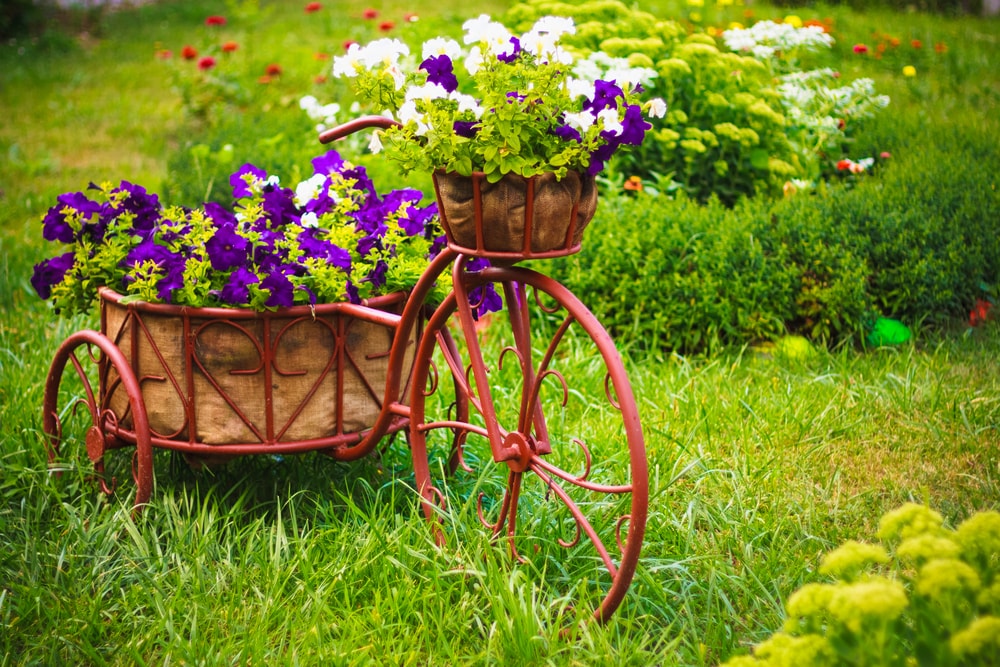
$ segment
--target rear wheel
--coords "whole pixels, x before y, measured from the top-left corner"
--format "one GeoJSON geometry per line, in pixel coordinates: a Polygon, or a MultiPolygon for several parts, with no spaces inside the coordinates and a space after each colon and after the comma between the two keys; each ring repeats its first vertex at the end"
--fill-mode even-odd
{"type": "Polygon", "coordinates": [[[450,457],[451,466],[472,473],[467,484],[458,479],[449,486],[472,502],[481,521],[519,564],[534,564],[537,572],[554,572],[566,591],[590,581],[587,598],[594,601],[594,617],[603,622],[618,608],[634,575],[644,533],[648,502],[648,482],[644,442],[635,400],[621,360],[608,334],[585,306],[562,285],[534,271],[515,267],[466,272],[459,258],[454,275],[454,292],[434,313],[422,339],[415,371],[412,403],[411,440],[417,479],[430,518],[441,496],[429,479],[427,451],[440,450],[450,457]],[[477,320],[474,312],[491,289],[503,298],[505,310],[477,320]]]}
{"type": "Polygon", "coordinates": [[[134,483],[135,491],[134,507],[137,512],[149,499],[153,484],[153,457],[146,411],[138,383],[123,354],[107,337],[96,331],[85,330],[74,333],[58,348],[47,377],[43,407],[43,425],[51,468],[57,472],[74,465],[87,466],[100,491],[110,497],[129,476],[134,483]],[[126,407],[121,415],[110,407],[114,396],[120,397],[116,403],[126,407]],[[134,434],[134,438],[122,439],[123,434],[134,434]],[[123,422],[129,422],[130,428],[123,428],[123,422]]]}

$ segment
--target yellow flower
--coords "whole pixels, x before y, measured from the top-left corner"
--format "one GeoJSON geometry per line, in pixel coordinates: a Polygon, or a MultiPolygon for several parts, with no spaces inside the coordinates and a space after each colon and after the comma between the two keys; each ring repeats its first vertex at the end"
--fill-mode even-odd
{"type": "Polygon", "coordinates": [[[687,4],[690,6],[697,7],[703,7],[704,5],[704,0],[687,0],[687,4]]]}
{"type": "Polygon", "coordinates": [[[803,23],[800,17],[796,15],[789,15],[784,18],[784,23],[788,24],[795,28],[802,28],[803,23]]]}
{"type": "Polygon", "coordinates": [[[741,23],[737,22],[731,22],[728,27],[728,29],[733,30],[740,30],[744,28],[744,27],[741,23]]]}
{"type": "Polygon", "coordinates": [[[903,66],[902,72],[904,76],[909,77],[913,77],[916,75],[916,71],[915,67],[911,65],[903,66]]]}

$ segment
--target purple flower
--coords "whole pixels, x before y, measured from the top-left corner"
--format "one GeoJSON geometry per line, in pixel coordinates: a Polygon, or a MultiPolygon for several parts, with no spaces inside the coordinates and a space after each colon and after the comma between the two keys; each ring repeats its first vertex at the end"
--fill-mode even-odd
{"type": "Polygon", "coordinates": [[[74,253],[71,251],[43,261],[35,265],[30,281],[35,290],[42,299],[48,299],[51,295],[52,286],[61,282],[74,263],[74,253]]]}
{"type": "Polygon", "coordinates": [[[430,206],[424,207],[411,206],[406,211],[405,215],[399,218],[399,225],[408,236],[416,236],[424,233],[427,223],[437,214],[437,204],[431,204],[430,206]]]}
{"type": "Polygon", "coordinates": [[[624,93],[620,87],[613,81],[610,82],[599,80],[595,82],[595,91],[593,99],[584,104],[583,109],[591,111],[596,115],[600,111],[606,108],[617,109],[618,105],[617,98],[624,98],[624,93]]]}
{"type": "Polygon", "coordinates": [[[497,57],[499,61],[510,64],[514,63],[517,59],[521,52],[521,47],[519,39],[515,36],[511,36],[509,42],[513,47],[509,54],[500,53],[497,57]]]}
{"type": "Polygon", "coordinates": [[[608,143],[601,146],[591,153],[589,166],[587,172],[590,175],[596,175],[602,171],[606,163],[612,156],[618,147],[618,137],[609,132],[602,132],[601,135],[608,143]]]}
{"type": "Polygon", "coordinates": [[[368,276],[363,279],[362,282],[369,282],[375,290],[384,285],[388,268],[388,265],[385,261],[380,259],[376,263],[375,267],[369,272],[368,276]]]}
{"type": "Polygon", "coordinates": [[[336,150],[331,150],[326,153],[313,159],[312,163],[315,173],[320,174],[329,174],[341,171],[344,165],[344,161],[336,150]]]}
{"type": "Polygon", "coordinates": [[[184,284],[184,274],[185,264],[183,258],[175,255],[165,263],[165,274],[157,284],[157,295],[159,299],[165,302],[170,302],[173,290],[180,289],[184,284]]]}
{"type": "Polygon", "coordinates": [[[127,267],[133,267],[148,261],[155,263],[159,267],[164,268],[175,263],[179,259],[183,264],[183,258],[172,252],[165,246],[157,244],[152,238],[148,238],[132,249],[128,254],[122,264],[127,267]]]}
{"type": "Polygon", "coordinates": [[[458,81],[456,76],[453,71],[453,64],[450,58],[446,55],[433,56],[425,59],[418,68],[428,72],[427,82],[437,84],[443,87],[449,93],[454,92],[458,87],[458,81]]]}
{"type": "Polygon", "coordinates": [[[467,138],[474,138],[479,129],[479,121],[455,121],[453,124],[453,129],[456,135],[467,138]]]}
{"type": "Polygon", "coordinates": [[[231,274],[226,284],[219,293],[220,300],[227,304],[236,305],[245,305],[249,300],[249,285],[254,284],[258,284],[260,281],[257,275],[245,267],[240,267],[231,274]]]}
{"type": "Polygon", "coordinates": [[[346,283],[346,295],[351,303],[357,304],[361,303],[360,293],[356,286],[349,280],[346,283]]]}
{"type": "Polygon", "coordinates": [[[322,232],[316,229],[305,229],[298,237],[299,245],[309,258],[321,259],[342,269],[346,272],[350,270],[351,264],[351,258],[349,252],[330,241],[318,237],[322,232]]]}
{"type": "Polygon", "coordinates": [[[551,130],[552,134],[565,140],[572,140],[578,143],[582,143],[582,137],[578,130],[567,124],[563,124],[551,130]]]}
{"type": "MultiPolygon", "coordinates": [[[[66,208],[74,209],[85,222],[102,211],[102,205],[89,199],[81,192],[60,194],[57,198],[58,204],[49,209],[43,220],[43,239],[65,243],[73,243],[78,237],[62,212],[66,208]]],[[[88,234],[81,231],[81,238],[88,234]]],[[[99,235],[103,238],[103,229],[99,235]]]]}
{"type": "Polygon", "coordinates": [[[216,202],[208,202],[204,204],[205,215],[219,226],[227,224],[232,225],[236,225],[237,221],[235,214],[216,202]]]}
{"type": "Polygon", "coordinates": [[[294,301],[294,287],[290,280],[279,270],[273,270],[260,284],[261,288],[269,290],[270,294],[268,298],[265,302],[265,306],[270,307],[289,307],[293,305],[294,301]]]}
{"type": "MultiPolygon", "coordinates": [[[[145,188],[123,180],[119,187],[113,192],[127,192],[128,196],[122,203],[123,209],[134,215],[133,228],[138,231],[148,231],[154,229],[160,218],[160,204],[158,198],[155,194],[148,194],[145,188]]],[[[117,210],[112,214],[118,214],[117,210]]]]}
{"type": "Polygon", "coordinates": [[[645,132],[653,126],[643,118],[640,105],[631,105],[626,108],[626,112],[622,121],[623,129],[622,134],[618,137],[620,144],[635,145],[640,145],[644,138],[645,132]]]}
{"type": "Polygon", "coordinates": [[[280,226],[299,219],[298,211],[294,201],[294,192],[290,189],[271,186],[265,186],[263,193],[263,209],[273,225],[280,226]]]}
{"type": "Polygon", "coordinates": [[[506,93],[506,97],[510,100],[515,100],[519,102],[523,102],[526,98],[526,96],[516,91],[510,91],[506,93]]]}
{"type": "Polygon", "coordinates": [[[267,180],[267,174],[262,170],[249,163],[245,163],[234,173],[230,177],[230,184],[233,189],[233,197],[237,199],[253,196],[246,179],[244,177],[249,174],[253,176],[255,180],[262,181],[267,180]]]}
{"type": "Polygon", "coordinates": [[[206,243],[205,247],[213,270],[223,271],[233,267],[243,265],[247,262],[249,255],[249,241],[238,234],[234,225],[224,224],[217,227],[213,235],[206,243]]]}

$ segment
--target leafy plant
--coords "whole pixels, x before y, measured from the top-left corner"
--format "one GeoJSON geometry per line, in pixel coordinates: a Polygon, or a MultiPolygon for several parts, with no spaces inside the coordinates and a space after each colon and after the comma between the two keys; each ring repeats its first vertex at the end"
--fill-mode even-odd
{"type": "Polygon", "coordinates": [[[63,194],[42,220],[44,238],[70,246],[70,250],[36,265],[31,283],[40,296],[68,314],[85,310],[95,301],[98,289],[105,286],[125,295],[126,299],[194,306],[233,306],[261,310],[307,303],[346,301],[357,303],[368,296],[406,289],[416,284],[429,260],[444,247],[443,235],[436,223],[436,205],[420,206],[421,192],[414,190],[396,190],[379,197],[364,168],[344,161],[334,150],[313,160],[315,174],[292,189],[281,187],[277,178],[250,164],[244,164],[230,178],[235,211],[211,202],[200,209],[161,206],[158,197],[133,184],[92,186],[98,193],[92,200],[80,192],[63,194]]]}
{"type": "Polygon", "coordinates": [[[736,657],[724,663],[724,667],[744,667],[787,664],[880,666],[931,665],[993,665],[1000,650],[1000,512],[979,512],[953,530],[945,529],[941,515],[925,506],[909,503],[881,517],[878,535],[884,545],[848,541],[823,557],[819,572],[833,579],[830,583],[808,583],[787,598],[787,618],[781,630],[755,648],[754,657],[736,657]]]}
{"type": "Polygon", "coordinates": [[[599,56],[580,62],[559,41],[576,30],[571,18],[541,17],[530,30],[518,36],[485,15],[464,23],[466,51],[457,41],[441,37],[423,42],[419,64],[410,55],[409,47],[399,40],[381,39],[362,47],[352,44],[346,55],[334,59],[333,76],[353,79],[356,93],[377,112],[386,112],[400,124],[374,134],[370,148],[397,163],[404,173],[415,171],[427,173],[440,169],[468,176],[474,171],[484,172],[494,183],[510,172],[527,177],[553,171],[561,178],[569,169],[597,175],[620,147],[640,145],[649,126],[643,114],[661,115],[665,110],[660,99],[638,104],[639,90],[655,73],[646,68],[630,68],[626,62],[599,56]],[[460,60],[469,76],[460,78],[455,65],[460,60]]]}

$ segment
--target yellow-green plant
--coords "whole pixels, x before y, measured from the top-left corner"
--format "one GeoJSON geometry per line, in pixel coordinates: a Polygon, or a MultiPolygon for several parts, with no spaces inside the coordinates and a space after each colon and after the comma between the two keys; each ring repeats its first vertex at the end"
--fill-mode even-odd
{"type": "Polygon", "coordinates": [[[753,656],[734,657],[724,667],[804,665],[911,666],[995,666],[1000,649],[1000,513],[993,511],[979,512],[951,531],[943,525],[942,515],[924,506],[908,503],[881,518],[878,535],[882,545],[850,541],[824,556],[819,571],[833,581],[806,584],[789,597],[784,628],[756,647],[753,656]]]}

